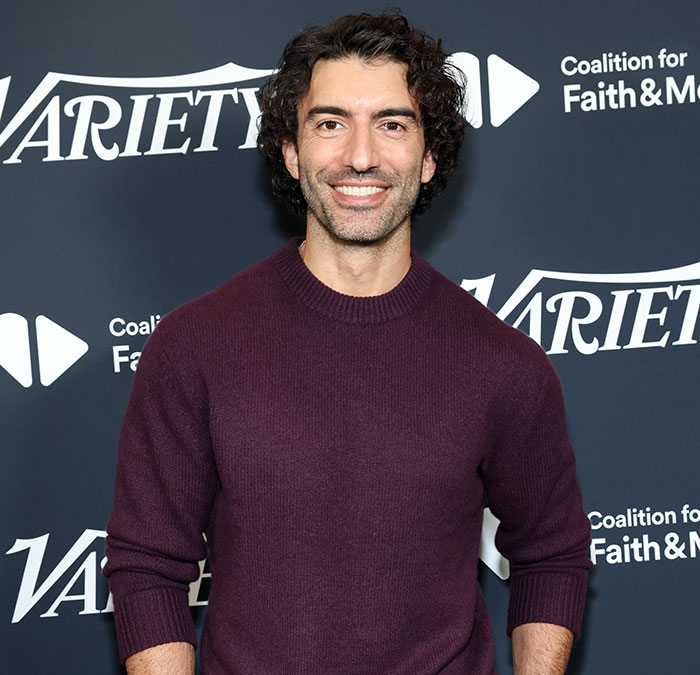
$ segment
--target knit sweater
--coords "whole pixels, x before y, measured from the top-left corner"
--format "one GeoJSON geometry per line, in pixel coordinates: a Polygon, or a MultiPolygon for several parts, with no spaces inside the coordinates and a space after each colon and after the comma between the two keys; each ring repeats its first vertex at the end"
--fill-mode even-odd
{"type": "Polygon", "coordinates": [[[200,653],[203,675],[357,674],[398,675],[487,675],[494,672],[490,619],[476,578],[484,503],[501,521],[495,543],[512,564],[508,630],[524,622],[542,621],[564,625],[579,634],[588,572],[589,523],[582,509],[558,379],[544,352],[528,337],[497,319],[490,311],[413,252],[409,272],[391,292],[375,297],[349,297],[324,286],[303,264],[294,241],[206,295],[166,315],[148,341],[140,359],[120,438],[114,509],[108,528],[106,573],[113,593],[120,658],[167,641],[197,642],[188,605],[188,584],[199,576],[198,560],[209,557],[212,579],[200,653]]]}

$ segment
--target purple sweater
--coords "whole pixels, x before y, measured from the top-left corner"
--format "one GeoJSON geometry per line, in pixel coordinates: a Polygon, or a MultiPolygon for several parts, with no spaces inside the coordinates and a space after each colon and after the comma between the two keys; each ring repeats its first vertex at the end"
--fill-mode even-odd
{"type": "Polygon", "coordinates": [[[490,621],[476,578],[484,501],[502,522],[495,541],[512,566],[508,632],[521,622],[544,621],[567,626],[577,634],[581,625],[588,567],[589,523],[582,509],[558,379],[541,347],[502,321],[413,252],[410,270],[398,286],[383,296],[358,298],[339,294],[320,283],[303,264],[294,239],[282,250],[164,318],[143,350],[125,417],[119,451],[114,510],[108,526],[108,563],[105,568],[113,595],[121,659],[150,646],[172,641],[196,642],[188,601],[188,584],[199,575],[197,561],[209,556],[212,581],[200,652],[203,675],[357,674],[398,675],[486,675],[494,672],[490,621]]]}

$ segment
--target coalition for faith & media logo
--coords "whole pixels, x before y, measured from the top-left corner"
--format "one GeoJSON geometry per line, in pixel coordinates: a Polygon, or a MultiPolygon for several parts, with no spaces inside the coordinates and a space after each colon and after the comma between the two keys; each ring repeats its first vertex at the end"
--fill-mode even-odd
{"type": "Polygon", "coordinates": [[[658,110],[671,106],[694,104],[700,100],[700,82],[694,72],[687,72],[693,57],[688,51],[674,50],[665,46],[652,53],[633,54],[625,50],[621,52],[608,51],[589,59],[571,54],[564,56],[560,63],[561,73],[567,78],[577,78],[575,82],[568,81],[563,86],[563,109],[566,114],[617,111],[638,108],[658,110]]]}
{"type": "MultiPolygon", "coordinates": [[[[260,113],[255,82],[259,82],[273,73],[273,69],[255,69],[229,63],[206,71],[172,76],[140,77],[110,77],[49,72],[0,131],[0,153],[4,165],[20,164],[26,159],[40,157],[43,162],[83,160],[93,157],[106,161],[129,157],[214,152],[223,144],[242,150],[256,147],[257,123],[260,113]],[[227,138],[219,138],[221,126],[226,126],[227,138]]],[[[487,59],[490,122],[494,126],[501,126],[540,89],[536,81],[499,56],[492,54],[487,59]]],[[[468,81],[468,94],[464,103],[464,116],[476,129],[483,124],[481,71],[479,58],[466,52],[457,52],[450,57],[453,64],[464,71],[468,81]]],[[[0,120],[2,120],[12,77],[0,78],[0,120]]]]}
{"type": "MultiPolygon", "coordinates": [[[[550,354],[577,353],[590,356],[598,352],[698,344],[694,336],[700,308],[700,262],[665,270],[632,273],[593,274],[551,271],[532,269],[497,313],[498,317],[527,333],[550,354]]],[[[494,274],[480,279],[463,279],[460,285],[488,306],[495,279],[494,274]]]]}

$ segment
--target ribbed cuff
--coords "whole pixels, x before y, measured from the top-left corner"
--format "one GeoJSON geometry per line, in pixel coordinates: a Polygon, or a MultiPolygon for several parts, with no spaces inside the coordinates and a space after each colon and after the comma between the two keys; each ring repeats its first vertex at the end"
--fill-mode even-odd
{"type": "Polygon", "coordinates": [[[135,653],[154,646],[171,642],[187,642],[196,646],[196,635],[186,593],[169,589],[155,589],[132,594],[115,602],[115,620],[120,660],[122,665],[128,657],[135,653]]]}
{"type": "Polygon", "coordinates": [[[509,637],[514,628],[523,623],[541,622],[559,625],[569,628],[577,640],[580,634],[585,602],[588,576],[541,572],[528,574],[513,578],[511,585],[507,630],[509,637]]]}

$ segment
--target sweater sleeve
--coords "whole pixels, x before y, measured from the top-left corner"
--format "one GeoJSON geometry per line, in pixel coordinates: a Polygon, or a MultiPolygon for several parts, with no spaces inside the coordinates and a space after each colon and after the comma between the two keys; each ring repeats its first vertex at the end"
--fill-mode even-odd
{"type": "Polygon", "coordinates": [[[507,631],[508,635],[520,624],[532,622],[552,623],[569,628],[578,639],[581,628],[589,568],[590,524],[583,510],[580,492],[577,484],[575,458],[567,433],[562,392],[559,379],[545,354],[538,351],[536,368],[522,375],[520,388],[513,389],[506,398],[508,407],[499,418],[496,445],[482,468],[489,507],[500,521],[496,536],[496,547],[510,561],[511,585],[507,631]]]}
{"type": "Polygon", "coordinates": [[[203,535],[214,498],[217,480],[208,428],[206,390],[192,363],[185,358],[171,364],[163,344],[164,327],[160,324],[147,343],[139,361],[120,436],[113,512],[107,526],[107,563],[104,568],[114,600],[116,632],[122,664],[132,654],[152,646],[177,641],[197,643],[188,601],[188,584],[199,576],[198,561],[206,557],[206,546],[203,535]]]}

